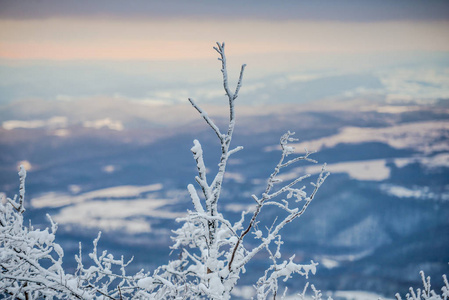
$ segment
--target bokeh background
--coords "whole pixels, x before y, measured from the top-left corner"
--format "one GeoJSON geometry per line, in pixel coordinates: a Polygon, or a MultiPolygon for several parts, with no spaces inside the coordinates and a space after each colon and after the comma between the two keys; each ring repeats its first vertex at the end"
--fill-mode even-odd
{"type": "MultiPolygon", "coordinates": [[[[298,261],[316,260],[320,263],[317,274],[309,280],[325,291],[341,291],[333,297],[349,298],[392,297],[396,291],[404,293],[410,285],[418,287],[420,269],[432,276],[436,289],[442,284],[441,275],[449,269],[449,1],[420,1],[267,1],[121,1],[117,0],[77,1],[19,1],[1,0],[0,10],[0,190],[11,197],[18,191],[17,166],[22,163],[27,169],[27,216],[37,226],[49,226],[44,214],[49,212],[59,224],[58,240],[65,248],[67,269],[72,269],[80,240],[87,254],[99,229],[103,232],[101,247],[136,259],[130,268],[150,270],[170,259],[171,230],[179,225],[174,220],[192,207],[185,186],[194,182],[195,165],[189,150],[195,137],[201,141],[206,153],[206,163],[213,173],[220,152],[214,135],[187,101],[190,96],[208,111],[218,124],[225,125],[228,112],[221,81],[220,64],[212,47],[216,41],[225,41],[231,84],[235,84],[241,63],[247,63],[243,86],[237,102],[237,125],[234,143],[246,147],[231,160],[220,207],[228,218],[237,219],[241,211],[252,206],[250,194],[259,194],[279,156],[277,145],[280,135],[288,130],[295,131],[298,138],[297,150],[318,150],[315,159],[327,163],[332,174],[304,216],[283,233],[285,258],[295,253],[298,261]]],[[[260,275],[266,259],[260,256],[241,279],[244,286],[250,286],[260,275]]],[[[287,170],[283,178],[288,180],[305,172],[317,174],[320,166],[305,164],[287,170]]],[[[289,282],[290,291],[301,291],[304,279],[289,282]]],[[[236,289],[236,296],[250,297],[251,288],[236,289]]],[[[267,211],[265,222],[270,225],[276,211],[267,211]]]]}

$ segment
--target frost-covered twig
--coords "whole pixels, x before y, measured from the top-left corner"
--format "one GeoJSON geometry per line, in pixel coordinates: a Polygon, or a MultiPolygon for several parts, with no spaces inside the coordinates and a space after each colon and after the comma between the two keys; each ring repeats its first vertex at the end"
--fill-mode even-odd
{"type": "MultiPolygon", "coordinates": [[[[446,275],[443,275],[444,286],[441,289],[441,294],[438,293],[431,289],[430,276],[426,277],[423,271],[420,271],[420,274],[423,285],[423,289],[417,288],[416,291],[411,287],[409,289],[409,293],[406,294],[406,299],[409,300],[449,300],[449,283],[446,275]]],[[[397,300],[403,300],[398,292],[395,296],[397,300]]]]}
{"type": "Polygon", "coordinates": [[[295,187],[310,177],[307,173],[285,184],[277,177],[282,169],[300,161],[317,162],[309,157],[312,153],[308,152],[301,156],[286,160],[295,151],[288,143],[294,141],[293,133],[289,132],[282,136],[280,141],[282,152],[280,160],[269,177],[264,192],[259,196],[252,195],[256,205],[249,221],[245,221],[245,216],[250,212],[242,212],[241,217],[237,222],[232,223],[218,210],[218,204],[229,157],[244,148],[240,146],[230,149],[235,125],[235,102],[242,86],[245,64],[241,67],[238,82],[233,93],[229,86],[224,42],[213,48],[218,52],[223,78],[223,86],[229,105],[229,122],[226,130],[221,130],[201,107],[190,98],[189,101],[215,133],[220,143],[221,152],[217,172],[209,183],[207,171],[200,142],[194,139],[192,150],[198,173],[195,180],[201,191],[199,193],[193,184],[187,186],[194,209],[178,220],[183,225],[174,232],[172,250],[179,250],[179,257],[159,267],[151,273],[141,271],[133,275],[127,273],[126,268],[132,260],[125,261],[123,257],[117,259],[107,251],[99,251],[98,246],[101,232],[93,242],[93,249],[87,261],[83,258],[81,244],[76,258],[77,266],[74,274],[66,273],[62,266],[64,253],[60,245],[54,241],[57,225],[49,216],[51,227],[42,231],[23,225],[23,221],[26,172],[22,166],[19,173],[20,177],[19,198],[9,199],[0,205],[0,295],[10,299],[38,299],[43,298],[78,299],[228,299],[250,260],[262,250],[266,249],[271,263],[257,283],[258,300],[277,296],[279,287],[278,278],[287,280],[295,274],[306,277],[311,273],[315,273],[317,263],[299,264],[294,261],[295,255],[283,260],[281,252],[282,239],[280,232],[288,224],[303,214],[328,176],[324,167],[315,182],[311,182],[313,189],[308,195],[305,187],[295,187]],[[265,233],[258,229],[259,217],[265,206],[271,206],[283,213],[283,217],[276,217],[265,233]],[[253,232],[255,244],[245,244],[245,237],[253,232]]]}
{"type": "MultiPolygon", "coordinates": [[[[242,214],[242,219],[234,225],[230,224],[218,211],[218,202],[229,156],[243,148],[237,147],[230,151],[230,145],[235,125],[235,111],[234,102],[242,85],[242,81],[245,65],[242,65],[237,86],[233,94],[229,88],[226,57],[224,50],[224,43],[217,43],[216,51],[220,55],[219,59],[222,63],[223,87],[229,103],[229,120],[228,129],[225,135],[202,108],[191,99],[189,101],[215,133],[219,139],[221,147],[221,154],[218,171],[209,185],[203,158],[203,151],[199,141],[195,140],[191,150],[196,161],[198,172],[196,180],[202,192],[202,201],[193,185],[189,185],[188,189],[195,211],[189,213],[188,217],[178,219],[185,224],[175,232],[173,250],[182,248],[185,254],[183,257],[187,272],[184,271],[183,276],[193,276],[201,287],[197,290],[214,299],[228,299],[230,294],[246,264],[259,252],[264,248],[268,250],[271,244],[277,239],[278,245],[282,243],[279,233],[284,226],[303,214],[318,190],[329,174],[323,168],[316,182],[312,182],[313,189],[308,197],[304,187],[297,188],[294,186],[310,177],[309,173],[301,176],[273,191],[274,186],[282,181],[276,177],[282,169],[300,161],[317,162],[310,158],[311,152],[306,151],[304,155],[286,161],[287,156],[292,155],[295,151],[288,143],[297,140],[292,137],[294,133],[288,132],[282,136],[280,141],[282,152],[280,160],[273,172],[268,179],[264,193],[259,197],[252,195],[257,204],[250,221],[243,227],[245,214],[242,214]],[[244,239],[254,228],[258,222],[258,216],[265,205],[273,205],[288,213],[283,219],[279,219],[270,232],[263,238],[260,229],[255,233],[259,238],[260,244],[249,250],[243,243],[244,239]],[[295,199],[295,204],[283,199],[276,199],[284,194],[289,199],[295,199]]],[[[290,263],[276,264],[269,268],[272,278],[277,278],[283,271],[277,269],[291,268],[291,272],[305,275],[309,272],[299,272],[306,265],[298,265],[294,264],[291,257],[290,263]]]]}
{"type": "MultiPolygon", "coordinates": [[[[253,195],[253,197],[257,203],[257,205],[252,217],[247,227],[242,233],[233,249],[231,259],[227,268],[231,271],[233,267],[234,260],[238,247],[244,238],[251,230],[256,222],[258,216],[262,209],[266,205],[275,205],[288,212],[289,214],[276,228],[273,233],[263,240],[261,244],[248,254],[248,258],[250,259],[272,241],[281,229],[287,224],[303,214],[319,189],[329,175],[329,173],[325,171],[325,164],[323,167],[316,183],[312,183],[314,189],[309,197],[306,197],[306,193],[304,192],[304,188],[298,189],[293,189],[291,187],[311,176],[308,174],[297,178],[290,183],[285,185],[275,192],[270,194],[271,191],[275,184],[281,182],[281,181],[276,178],[282,168],[284,168],[297,161],[304,160],[311,162],[317,162],[309,158],[310,152],[306,152],[305,156],[300,156],[285,163],[283,162],[287,156],[294,153],[294,149],[288,145],[288,143],[297,140],[291,137],[294,133],[288,132],[281,137],[280,143],[282,151],[281,159],[268,179],[265,191],[260,199],[257,196],[253,195]],[[306,202],[299,211],[298,208],[290,209],[288,206],[288,202],[266,202],[286,192],[289,191],[290,198],[295,193],[298,202],[305,198],[306,202]]],[[[248,262],[243,261],[236,267],[240,267],[248,262]]]]}
{"type": "Polygon", "coordinates": [[[15,201],[17,200],[17,196],[16,195],[13,200],[8,198],[7,200],[19,213],[23,214],[25,211],[24,205],[25,191],[25,185],[26,171],[23,165],[20,165],[19,170],[20,183],[19,190],[19,202],[15,201]]]}

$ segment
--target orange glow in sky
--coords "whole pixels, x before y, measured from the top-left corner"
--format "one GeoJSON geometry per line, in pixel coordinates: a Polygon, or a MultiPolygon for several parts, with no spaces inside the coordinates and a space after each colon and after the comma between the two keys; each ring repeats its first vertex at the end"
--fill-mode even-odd
{"type": "Polygon", "coordinates": [[[210,51],[210,45],[215,41],[225,41],[232,45],[227,54],[234,55],[280,53],[366,53],[396,51],[449,51],[449,41],[447,37],[449,22],[444,21],[434,22],[429,21],[413,22],[404,21],[363,23],[330,21],[326,22],[298,21],[273,22],[267,21],[195,21],[187,20],[169,21],[115,20],[75,19],[14,20],[0,20],[0,58],[7,59],[90,60],[181,60],[213,57],[214,53],[210,51]]]}

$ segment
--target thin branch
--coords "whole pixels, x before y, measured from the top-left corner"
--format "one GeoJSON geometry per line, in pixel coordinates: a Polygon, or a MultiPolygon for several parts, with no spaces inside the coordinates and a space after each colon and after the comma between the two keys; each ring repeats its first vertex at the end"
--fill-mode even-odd
{"type": "Polygon", "coordinates": [[[308,158],[308,156],[316,152],[307,152],[306,155],[302,156],[292,159],[281,165],[279,166],[282,168],[286,167],[301,160],[305,160],[313,163],[317,163],[317,161],[313,159],[308,158]]]}
{"type": "MultiPolygon", "coordinates": [[[[283,227],[288,223],[299,217],[305,212],[307,208],[314,198],[318,190],[330,173],[325,173],[325,165],[324,165],[317,181],[314,185],[314,189],[310,196],[307,198],[305,203],[302,208],[299,212],[293,213],[288,216],[281,222],[280,222],[264,241],[257,247],[252,250],[247,256],[246,261],[249,261],[256,254],[265,247],[265,245],[270,243],[276,236],[283,227]]],[[[235,268],[237,269],[242,267],[247,262],[242,262],[235,268]]]]}
{"type": "Polygon", "coordinates": [[[207,220],[215,220],[220,222],[225,225],[226,225],[233,235],[238,236],[237,234],[234,230],[232,226],[229,221],[225,219],[221,216],[211,216],[204,214],[199,214],[195,217],[197,218],[201,218],[207,220]]]}
{"type": "Polygon", "coordinates": [[[243,147],[241,146],[239,146],[233,149],[228,151],[228,157],[237,152],[243,149],[243,147]]]}
{"type": "Polygon", "coordinates": [[[191,104],[201,115],[206,122],[214,131],[220,140],[224,139],[223,138],[223,136],[221,133],[219,129],[215,124],[209,117],[208,114],[197,105],[192,98],[188,98],[188,99],[191,104]]]}
{"type": "Polygon", "coordinates": [[[262,201],[268,200],[276,197],[285,192],[290,188],[301,181],[311,176],[310,174],[306,174],[306,175],[300,177],[296,179],[287,185],[282,188],[278,191],[270,195],[264,194],[265,195],[262,201]]]}
{"type": "Polygon", "coordinates": [[[25,211],[24,204],[25,191],[25,187],[26,171],[23,165],[20,165],[20,169],[19,174],[20,178],[19,197],[19,212],[22,213],[25,211]]]}
{"type": "Polygon", "coordinates": [[[227,67],[226,58],[225,51],[224,53],[225,44],[224,42],[220,44],[221,43],[217,42],[216,43],[218,47],[219,48],[215,47],[213,48],[218,52],[220,56],[219,60],[222,62],[222,66],[221,71],[223,75],[223,86],[226,93],[230,100],[233,98],[233,95],[229,88],[228,81],[227,67]]]}
{"type": "Polygon", "coordinates": [[[238,82],[236,88],[235,92],[234,93],[233,100],[235,100],[238,96],[239,91],[242,85],[243,74],[246,66],[246,64],[243,64],[241,67],[241,69],[238,82]]]}

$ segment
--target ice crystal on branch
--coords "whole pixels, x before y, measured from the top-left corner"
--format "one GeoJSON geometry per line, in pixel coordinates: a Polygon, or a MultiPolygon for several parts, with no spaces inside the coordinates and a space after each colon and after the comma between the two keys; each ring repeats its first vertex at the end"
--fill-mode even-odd
{"type": "MultiPolygon", "coordinates": [[[[423,289],[417,288],[416,291],[412,288],[409,289],[410,292],[406,294],[406,300],[445,300],[449,299],[449,283],[446,275],[443,275],[444,286],[441,289],[441,295],[431,289],[430,276],[426,277],[422,270],[420,273],[423,285],[423,289]]],[[[402,300],[402,298],[398,292],[395,296],[397,300],[402,300]]]]}
{"type": "MultiPolygon", "coordinates": [[[[239,220],[232,223],[220,211],[218,205],[229,158],[244,148],[240,146],[232,148],[231,143],[236,123],[235,104],[242,86],[245,66],[242,65],[236,87],[232,90],[228,83],[227,64],[224,43],[217,43],[215,50],[219,56],[224,90],[229,107],[229,120],[226,128],[219,128],[209,116],[193,99],[188,99],[215,134],[220,142],[220,157],[216,174],[212,176],[207,171],[200,142],[194,139],[191,150],[199,174],[195,177],[196,185],[190,183],[187,188],[194,208],[184,217],[176,220],[183,224],[174,232],[172,250],[179,252],[177,258],[149,273],[142,271],[133,275],[127,275],[126,268],[131,261],[126,262],[122,256],[119,260],[106,251],[98,253],[97,247],[101,234],[93,242],[94,248],[87,261],[83,256],[81,247],[76,259],[78,266],[74,274],[67,274],[62,267],[64,252],[54,240],[57,226],[49,217],[51,228],[41,231],[32,227],[24,227],[23,222],[26,171],[21,167],[19,198],[10,199],[0,205],[0,294],[8,299],[37,299],[41,298],[76,299],[229,299],[248,263],[257,255],[265,253],[271,264],[254,285],[257,299],[276,298],[280,280],[287,281],[295,275],[306,276],[315,274],[317,263],[301,264],[294,262],[294,255],[284,259],[281,252],[282,239],[281,232],[283,228],[303,215],[329,174],[324,165],[317,178],[306,184],[312,175],[305,174],[289,182],[282,181],[279,176],[282,170],[290,165],[304,161],[316,163],[307,150],[303,155],[295,156],[295,149],[288,143],[297,141],[289,131],[280,138],[281,153],[279,161],[275,166],[261,195],[251,195],[255,205],[254,209],[242,212],[239,220]],[[269,206],[271,211],[278,210],[270,228],[258,228],[261,217],[269,206]]],[[[318,300],[319,291],[312,287],[318,300]]]]}
{"type": "Polygon", "coordinates": [[[315,273],[316,263],[301,265],[293,262],[294,256],[287,260],[277,264],[276,260],[281,258],[280,247],[282,240],[280,233],[284,226],[298,218],[304,213],[329,174],[325,170],[324,165],[316,181],[312,182],[312,191],[307,195],[305,186],[297,188],[297,185],[311,176],[306,174],[288,183],[282,183],[278,176],[282,169],[300,161],[317,162],[310,158],[311,153],[306,151],[304,155],[287,160],[287,156],[294,155],[294,148],[288,144],[294,141],[294,133],[288,132],[281,137],[280,144],[282,151],[280,160],[267,181],[265,191],[260,195],[251,195],[256,204],[254,211],[243,212],[239,221],[232,224],[217,209],[229,157],[243,148],[237,147],[231,150],[230,146],[235,125],[235,102],[242,84],[245,66],[242,65],[237,86],[234,91],[229,87],[224,43],[217,43],[216,51],[222,64],[223,86],[229,105],[229,121],[226,131],[222,131],[202,108],[197,105],[193,99],[189,99],[192,105],[201,115],[218,137],[221,148],[221,156],[218,164],[219,168],[211,182],[208,181],[200,142],[196,139],[191,150],[197,165],[198,175],[195,179],[200,191],[201,197],[193,185],[189,185],[188,189],[194,208],[187,216],[177,220],[184,224],[175,232],[173,249],[179,249],[183,253],[176,269],[166,269],[185,283],[189,290],[197,291],[196,297],[203,296],[212,299],[229,299],[232,291],[249,261],[257,254],[266,250],[273,263],[257,283],[257,299],[263,299],[277,292],[277,279],[282,276],[286,280],[295,274],[306,276],[311,272],[315,273]],[[262,209],[267,206],[275,206],[283,216],[276,219],[272,227],[264,232],[256,228],[262,209]],[[251,231],[259,243],[248,245],[244,240],[251,231]],[[270,249],[272,245],[277,245],[276,254],[272,253],[270,249]],[[282,200],[284,196],[295,201],[282,200]]]}

